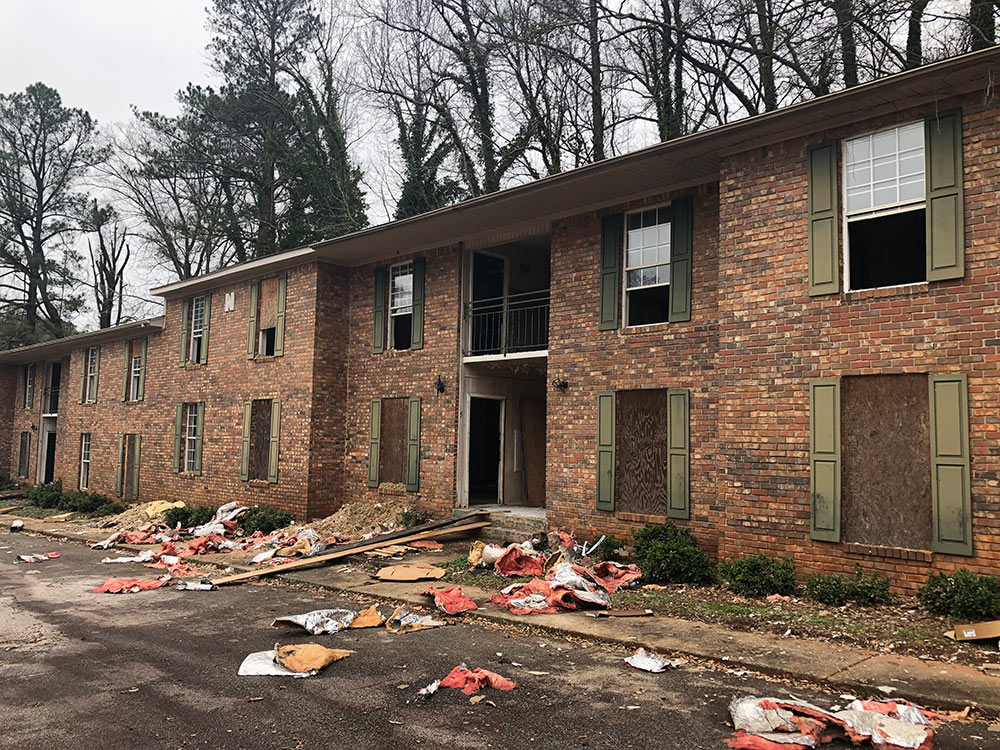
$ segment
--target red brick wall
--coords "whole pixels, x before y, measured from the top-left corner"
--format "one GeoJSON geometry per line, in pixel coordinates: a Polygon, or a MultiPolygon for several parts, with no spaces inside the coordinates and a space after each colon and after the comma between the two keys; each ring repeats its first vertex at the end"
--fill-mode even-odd
{"type": "MultiPolygon", "coordinates": [[[[351,276],[350,305],[350,349],[348,359],[347,449],[345,471],[345,500],[377,501],[385,495],[367,487],[370,402],[375,398],[422,397],[420,492],[392,496],[394,500],[415,500],[418,505],[439,515],[450,512],[455,502],[457,437],[461,251],[457,248],[443,248],[426,253],[424,349],[372,354],[374,291],[374,263],[353,269],[351,276]],[[439,374],[447,385],[443,394],[437,394],[433,383],[439,374]]],[[[424,254],[398,256],[392,262],[402,262],[424,254]]]]}
{"type": "Polygon", "coordinates": [[[16,399],[20,368],[13,366],[0,367],[0,404],[11,404],[13,408],[0,408],[0,475],[12,477],[16,468],[13,464],[14,416],[15,410],[21,405],[16,399]]]}
{"type": "Polygon", "coordinates": [[[630,539],[630,530],[647,521],[662,522],[665,516],[640,516],[596,510],[596,466],[597,392],[607,390],[686,387],[690,392],[690,522],[685,522],[709,551],[714,551],[722,511],[716,496],[716,392],[715,357],[717,342],[718,192],[714,184],[694,191],[694,228],[692,282],[692,312],[691,321],[599,332],[598,326],[601,215],[666,203],[682,193],[669,194],[556,222],[552,236],[551,304],[548,379],[565,378],[570,384],[565,394],[549,387],[547,430],[547,507],[549,524],[571,528],[586,539],[607,533],[630,539]]]}
{"type": "Polygon", "coordinates": [[[996,442],[1000,417],[1000,339],[997,332],[1000,292],[998,196],[1000,108],[983,109],[981,96],[937,103],[941,111],[960,104],[964,110],[966,273],[964,279],[898,288],[809,297],[807,291],[806,146],[826,139],[848,137],[877,127],[919,120],[933,112],[929,106],[875,121],[859,121],[854,128],[826,132],[726,158],[721,179],[718,389],[719,454],[725,458],[719,484],[720,498],[727,510],[719,554],[725,558],[755,552],[794,557],[801,572],[853,572],[854,563],[892,575],[900,590],[914,590],[932,570],[951,570],[958,566],[996,573],[1000,557],[1000,460],[996,442]],[[926,372],[968,374],[975,558],[810,541],[809,535],[809,379],[818,377],[926,372]]]}

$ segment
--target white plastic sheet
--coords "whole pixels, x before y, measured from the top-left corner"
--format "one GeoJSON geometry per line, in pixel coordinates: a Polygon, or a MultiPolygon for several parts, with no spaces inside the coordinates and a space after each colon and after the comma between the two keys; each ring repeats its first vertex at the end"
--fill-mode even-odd
{"type": "Polygon", "coordinates": [[[303,614],[277,618],[272,622],[272,626],[278,626],[289,625],[301,627],[313,635],[332,633],[348,628],[354,620],[356,613],[350,610],[342,609],[325,609],[312,611],[303,614]]]}

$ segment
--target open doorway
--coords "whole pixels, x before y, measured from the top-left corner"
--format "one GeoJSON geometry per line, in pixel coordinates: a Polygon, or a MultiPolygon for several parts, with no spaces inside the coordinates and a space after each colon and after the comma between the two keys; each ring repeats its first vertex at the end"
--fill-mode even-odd
{"type": "Polygon", "coordinates": [[[41,483],[49,483],[54,481],[55,458],[56,448],[56,429],[55,420],[50,418],[43,418],[39,443],[40,454],[38,464],[37,481],[41,483]]]}
{"type": "Polygon", "coordinates": [[[501,483],[504,398],[474,397],[470,398],[469,421],[468,488],[469,505],[496,504],[502,501],[501,483]]]}

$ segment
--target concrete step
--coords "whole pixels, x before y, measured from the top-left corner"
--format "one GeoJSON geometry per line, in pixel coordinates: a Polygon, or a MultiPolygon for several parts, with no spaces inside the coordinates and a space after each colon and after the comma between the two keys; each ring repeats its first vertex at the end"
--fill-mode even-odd
{"type": "MultiPolygon", "coordinates": [[[[548,525],[541,509],[523,509],[515,508],[510,510],[502,509],[488,509],[488,519],[492,525],[480,530],[480,538],[487,542],[500,543],[517,543],[540,535],[548,531],[548,525]]],[[[460,512],[468,512],[464,509],[460,512]]]]}

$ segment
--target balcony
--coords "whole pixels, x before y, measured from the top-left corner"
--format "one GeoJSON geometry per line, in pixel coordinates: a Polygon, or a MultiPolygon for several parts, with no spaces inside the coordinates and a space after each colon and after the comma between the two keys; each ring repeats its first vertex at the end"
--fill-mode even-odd
{"type": "Polygon", "coordinates": [[[548,346],[549,314],[550,301],[548,289],[474,301],[465,304],[463,314],[465,336],[463,353],[467,357],[492,356],[503,356],[546,351],[548,346]]]}

